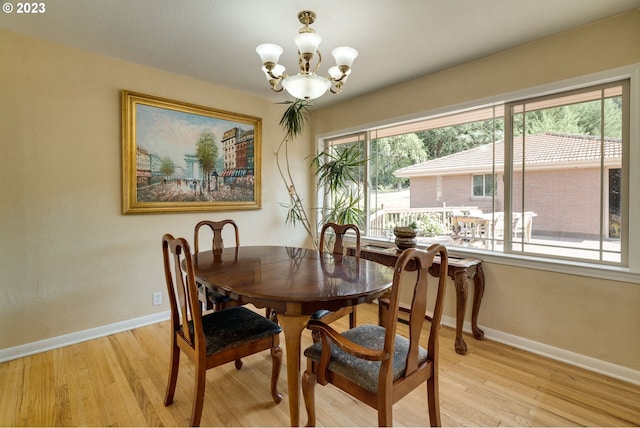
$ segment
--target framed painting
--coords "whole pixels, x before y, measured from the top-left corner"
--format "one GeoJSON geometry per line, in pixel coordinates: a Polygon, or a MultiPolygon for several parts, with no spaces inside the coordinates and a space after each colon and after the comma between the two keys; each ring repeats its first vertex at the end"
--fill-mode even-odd
{"type": "Polygon", "coordinates": [[[261,138],[262,124],[259,118],[122,90],[122,159],[123,213],[162,213],[218,211],[259,209],[261,205],[261,138]]]}

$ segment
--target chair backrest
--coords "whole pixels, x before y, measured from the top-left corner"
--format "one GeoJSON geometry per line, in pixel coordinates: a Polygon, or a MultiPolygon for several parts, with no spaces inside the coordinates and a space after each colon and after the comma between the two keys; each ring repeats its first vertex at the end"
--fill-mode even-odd
{"type": "Polygon", "coordinates": [[[240,245],[239,238],[239,230],[237,225],[234,220],[226,219],[227,220],[215,221],[204,220],[197,223],[194,230],[194,250],[196,254],[200,252],[199,241],[200,228],[207,225],[211,230],[213,234],[211,250],[216,251],[224,248],[222,233],[224,227],[228,224],[232,225],[235,231],[235,246],[237,249],[240,245]]]}
{"type": "Polygon", "coordinates": [[[201,311],[189,244],[184,238],[175,238],[169,234],[165,234],[162,239],[162,247],[165,276],[170,304],[171,319],[174,332],[183,338],[185,342],[197,351],[202,350],[203,353],[205,349],[204,333],[202,326],[201,311]]]}
{"type": "Polygon", "coordinates": [[[493,215],[493,227],[492,225],[493,230],[492,234],[493,238],[498,239],[503,238],[504,234],[504,212],[495,212],[493,215]]]}
{"type": "MultiPolygon", "coordinates": [[[[440,256],[440,266],[435,300],[431,320],[430,332],[427,347],[428,355],[434,362],[434,370],[437,370],[437,362],[439,338],[439,332],[443,311],[448,264],[448,256],[446,248],[440,244],[434,244],[426,250],[413,248],[405,250],[399,257],[395,265],[393,282],[386,319],[382,320],[386,328],[384,350],[393,356],[398,323],[400,292],[401,287],[413,286],[409,323],[409,346],[404,377],[407,377],[418,369],[419,344],[420,336],[426,313],[429,270],[433,263],[436,256],[440,256]]],[[[393,357],[383,361],[379,377],[379,385],[385,384],[390,387],[392,381],[393,357]]]]}
{"type": "Polygon", "coordinates": [[[319,246],[319,251],[324,253],[326,240],[327,240],[326,233],[330,228],[333,229],[335,235],[335,239],[333,247],[333,254],[344,254],[344,237],[348,230],[352,229],[355,233],[356,251],[356,257],[359,257],[361,248],[360,245],[361,240],[359,228],[354,224],[347,224],[341,225],[333,222],[329,222],[324,224],[321,231],[319,246]]]}

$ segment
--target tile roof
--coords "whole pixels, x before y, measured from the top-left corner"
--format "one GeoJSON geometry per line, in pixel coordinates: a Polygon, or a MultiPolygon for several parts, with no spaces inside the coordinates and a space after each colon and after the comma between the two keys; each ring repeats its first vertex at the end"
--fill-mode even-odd
{"type": "MultiPolygon", "coordinates": [[[[527,135],[525,139],[525,153],[526,163],[529,167],[550,168],[561,163],[571,162],[576,164],[589,165],[598,165],[600,161],[601,151],[600,137],[554,133],[544,133],[546,134],[527,135]]],[[[495,151],[495,167],[500,170],[504,165],[504,140],[496,143],[483,145],[471,149],[396,170],[394,174],[399,177],[423,176],[428,175],[439,175],[464,171],[468,172],[481,170],[490,171],[494,165],[493,156],[495,151]]],[[[605,138],[604,151],[605,160],[622,159],[622,146],[621,139],[611,138],[605,138]]],[[[515,159],[522,158],[522,136],[516,138],[515,159]]]]}

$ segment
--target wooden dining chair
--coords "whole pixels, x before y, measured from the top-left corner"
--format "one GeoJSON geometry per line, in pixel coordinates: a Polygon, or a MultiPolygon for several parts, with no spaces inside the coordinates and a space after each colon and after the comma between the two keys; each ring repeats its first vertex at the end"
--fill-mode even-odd
{"type": "Polygon", "coordinates": [[[343,333],[338,332],[320,320],[310,320],[308,328],[321,334],[321,340],[305,350],[304,354],[307,358],[307,368],[302,377],[302,389],[308,417],[308,427],[316,424],[315,397],[315,383],[325,385],[329,383],[378,410],[378,426],[392,426],[392,405],[414,389],[425,383],[427,387],[429,417],[431,426],[440,426],[438,374],[438,337],[443,309],[447,269],[447,252],[445,247],[435,243],[427,250],[407,249],[400,255],[395,266],[393,283],[388,298],[388,307],[383,311],[384,317],[379,326],[369,324],[358,326],[343,333]],[[407,338],[398,332],[398,322],[400,287],[412,286],[413,292],[407,338]],[[428,279],[428,270],[437,254],[441,259],[432,317],[426,316],[428,279]],[[426,349],[419,344],[425,318],[431,321],[426,349]]]}
{"type": "Polygon", "coordinates": [[[183,238],[175,238],[169,234],[164,234],[162,241],[163,263],[170,304],[172,332],[171,341],[170,369],[164,404],[168,406],[173,402],[178,373],[181,351],[195,364],[195,378],[194,393],[191,416],[191,426],[199,426],[203,407],[206,378],[206,370],[231,362],[264,350],[270,350],[272,358],[271,393],[274,402],[279,403],[283,398],[276,388],[282,362],[282,351],[279,345],[280,327],[268,319],[244,307],[234,307],[202,315],[194,273],[192,258],[188,242],[183,238]]]}
{"type": "MultiPolygon", "coordinates": [[[[212,233],[212,241],[210,249],[214,252],[214,258],[216,252],[221,253],[224,248],[223,235],[223,230],[227,224],[233,227],[235,234],[235,245],[237,249],[240,245],[239,229],[234,220],[228,219],[218,221],[214,221],[204,220],[197,223],[194,229],[194,245],[195,255],[201,251],[199,243],[200,231],[201,227],[209,227],[212,233]]],[[[208,310],[218,310],[239,305],[239,302],[215,292],[201,285],[198,285],[199,292],[198,296],[204,308],[208,310]]]]}
{"type": "MultiPolygon", "coordinates": [[[[320,253],[325,252],[329,239],[327,235],[331,228],[334,232],[333,237],[333,246],[332,253],[335,255],[344,255],[344,237],[350,229],[355,232],[356,260],[360,258],[361,241],[359,228],[354,224],[348,224],[342,225],[331,222],[324,224],[321,230],[319,245],[319,249],[320,253]]],[[[318,311],[312,315],[311,319],[319,319],[328,324],[349,314],[349,327],[353,329],[356,325],[356,306],[348,306],[335,311],[322,310],[318,311]]],[[[315,341],[319,340],[319,335],[313,335],[315,341]]]]}

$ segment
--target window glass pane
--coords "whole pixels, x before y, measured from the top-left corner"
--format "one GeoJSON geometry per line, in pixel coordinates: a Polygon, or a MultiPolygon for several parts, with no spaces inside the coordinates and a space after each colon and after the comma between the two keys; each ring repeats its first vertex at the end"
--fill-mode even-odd
{"type": "Polygon", "coordinates": [[[369,211],[369,236],[382,237],[393,240],[392,230],[394,226],[415,223],[420,231],[419,241],[425,244],[434,239],[445,241],[451,245],[467,245],[466,240],[450,240],[454,233],[453,216],[458,213],[479,215],[493,212],[494,176],[495,137],[502,138],[504,125],[502,118],[504,108],[500,106],[458,113],[399,126],[371,132],[370,181],[369,193],[372,201],[369,211]],[[408,130],[413,132],[397,134],[401,130],[408,130]]]}
{"type": "MultiPolygon", "coordinates": [[[[511,181],[512,239],[507,241],[507,249],[515,252],[534,253],[552,256],[619,263],[621,259],[620,240],[620,212],[621,188],[619,179],[622,163],[622,122],[621,97],[606,99],[603,88],[515,105],[513,110],[521,112],[513,115],[513,137],[511,141],[513,153],[513,172],[511,181]]],[[[607,93],[620,93],[621,88],[617,88],[607,93]]]]}
{"type": "Polygon", "coordinates": [[[318,168],[318,181],[323,190],[323,207],[321,223],[334,222],[341,224],[356,224],[363,229],[365,225],[365,196],[364,192],[365,186],[366,155],[367,151],[365,134],[358,134],[329,141],[326,150],[316,157],[318,168]]]}
{"type": "Polygon", "coordinates": [[[473,176],[473,196],[482,196],[484,195],[483,190],[484,190],[483,181],[484,176],[482,175],[477,175],[473,176]]]}
{"type": "Polygon", "coordinates": [[[486,174],[485,177],[485,181],[484,196],[492,196],[494,195],[495,183],[495,178],[493,174],[486,174]]]}

